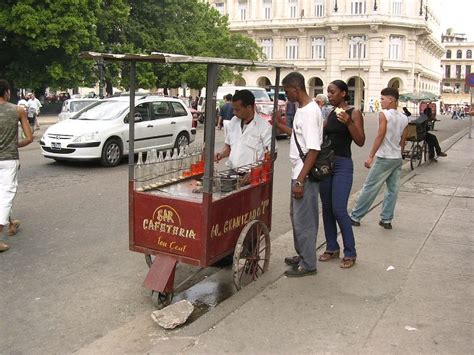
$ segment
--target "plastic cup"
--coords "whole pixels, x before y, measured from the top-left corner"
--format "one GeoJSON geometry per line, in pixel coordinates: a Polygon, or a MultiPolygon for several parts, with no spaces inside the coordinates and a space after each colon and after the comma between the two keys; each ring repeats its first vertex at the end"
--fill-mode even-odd
{"type": "Polygon", "coordinates": [[[199,175],[200,171],[199,173],[199,163],[194,163],[192,164],[191,165],[191,175],[199,175]]]}
{"type": "Polygon", "coordinates": [[[253,186],[255,186],[259,184],[260,183],[262,170],[261,166],[255,166],[251,168],[250,175],[250,184],[253,186]]]}
{"type": "Polygon", "coordinates": [[[203,160],[201,160],[198,162],[199,166],[199,171],[202,175],[204,173],[205,167],[205,161],[203,160]]]}
{"type": "Polygon", "coordinates": [[[262,181],[265,182],[269,181],[270,177],[271,166],[271,162],[269,161],[267,161],[263,163],[262,176],[262,181]]]}

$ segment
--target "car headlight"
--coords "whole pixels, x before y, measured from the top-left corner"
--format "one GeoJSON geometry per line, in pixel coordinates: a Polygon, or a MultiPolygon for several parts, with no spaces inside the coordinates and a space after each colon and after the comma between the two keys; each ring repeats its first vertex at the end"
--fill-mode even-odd
{"type": "Polygon", "coordinates": [[[90,132],[92,133],[87,133],[80,136],[75,139],[74,138],[74,142],[80,143],[83,142],[88,142],[97,140],[99,132],[90,132]]]}
{"type": "Polygon", "coordinates": [[[257,112],[266,115],[272,115],[273,111],[273,106],[271,105],[257,105],[257,112]]]}

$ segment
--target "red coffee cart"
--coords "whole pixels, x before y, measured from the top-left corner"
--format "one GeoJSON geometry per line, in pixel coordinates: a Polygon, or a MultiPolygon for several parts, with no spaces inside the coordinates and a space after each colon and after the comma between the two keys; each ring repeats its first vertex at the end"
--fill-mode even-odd
{"type": "MultiPolygon", "coordinates": [[[[159,309],[169,304],[173,298],[176,264],[182,262],[203,268],[214,264],[225,257],[233,254],[233,278],[237,289],[256,279],[268,269],[270,254],[270,235],[272,207],[273,165],[275,155],[275,143],[276,125],[273,124],[271,146],[265,160],[244,169],[233,176],[216,174],[213,161],[215,136],[217,78],[219,66],[265,67],[275,72],[275,91],[279,91],[280,70],[288,65],[236,59],[198,57],[161,53],[153,53],[149,55],[117,54],[87,52],[80,54],[82,58],[100,61],[124,61],[130,63],[129,168],[129,240],[130,250],[145,254],[150,268],[143,284],[152,291],[153,300],[159,309]],[[152,189],[137,188],[138,184],[134,159],[135,76],[136,64],[140,62],[165,63],[170,65],[183,63],[192,64],[206,64],[207,70],[206,110],[204,145],[198,164],[203,169],[176,173],[173,179],[162,182],[152,189]],[[250,177],[250,183],[244,182],[250,177]]],[[[274,101],[274,113],[278,108],[278,100],[274,101]]]]}

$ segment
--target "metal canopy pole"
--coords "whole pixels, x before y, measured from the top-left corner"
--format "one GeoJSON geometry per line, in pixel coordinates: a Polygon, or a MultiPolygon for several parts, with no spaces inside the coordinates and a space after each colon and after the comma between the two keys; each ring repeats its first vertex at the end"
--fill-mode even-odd
{"type": "Polygon", "coordinates": [[[276,138],[277,124],[277,116],[279,109],[279,92],[280,73],[281,69],[279,68],[275,68],[276,70],[275,84],[274,87],[275,92],[273,105],[272,126],[272,128],[271,151],[270,149],[272,160],[272,176],[273,174],[273,163],[275,159],[275,148],[276,144],[275,142],[276,138]]]}
{"type": "Polygon", "coordinates": [[[204,137],[205,147],[204,155],[205,161],[205,168],[203,180],[203,193],[212,195],[213,185],[214,155],[215,130],[216,112],[217,79],[218,71],[218,64],[208,64],[207,69],[206,101],[205,108],[205,133],[204,137]]]}
{"type": "Polygon", "coordinates": [[[134,137],[135,129],[134,131],[135,103],[135,86],[136,88],[135,80],[136,64],[133,60],[130,63],[130,101],[129,106],[130,104],[129,111],[129,153],[128,157],[129,173],[129,180],[131,183],[134,179],[134,137]]]}
{"type": "Polygon", "coordinates": [[[129,152],[128,156],[129,172],[128,170],[129,178],[128,188],[129,202],[128,200],[129,208],[129,246],[130,250],[134,250],[135,245],[134,238],[134,169],[134,132],[135,92],[135,74],[136,64],[134,61],[130,61],[130,87],[129,120],[129,152]]]}
{"type": "MultiPolygon", "coordinates": [[[[474,95],[474,87],[471,87],[470,90],[470,109],[469,114],[471,113],[474,108],[474,103],[473,99],[474,95]]],[[[472,137],[472,122],[473,120],[472,115],[468,115],[470,116],[469,121],[469,134],[468,136],[470,140],[472,137]]]]}

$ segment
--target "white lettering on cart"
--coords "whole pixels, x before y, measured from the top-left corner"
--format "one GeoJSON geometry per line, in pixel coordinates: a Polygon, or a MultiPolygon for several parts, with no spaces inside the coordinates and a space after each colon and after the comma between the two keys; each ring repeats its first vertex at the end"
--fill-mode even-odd
{"type": "MultiPolygon", "coordinates": [[[[143,230],[148,231],[153,231],[188,239],[196,239],[196,232],[192,229],[182,227],[181,218],[177,211],[172,207],[168,205],[161,205],[154,211],[151,219],[144,219],[142,225],[143,230]]],[[[174,245],[173,247],[169,246],[171,249],[185,251],[185,246],[174,245]]],[[[164,246],[168,248],[168,245],[164,246]]]]}
{"type": "Polygon", "coordinates": [[[259,218],[266,213],[269,205],[269,201],[268,199],[261,202],[260,206],[242,214],[238,216],[225,220],[222,227],[220,224],[216,224],[211,227],[211,238],[220,237],[227,233],[237,229],[244,226],[251,221],[259,218]]]}
{"type": "Polygon", "coordinates": [[[186,250],[188,246],[185,244],[180,244],[174,241],[170,242],[164,241],[161,236],[160,236],[157,241],[157,244],[159,247],[168,249],[171,251],[186,252],[186,250]]]}
{"type": "Polygon", "coordinates": [[[192,239],[196,239],[196,234],[193,229],[188,229],[181,227],[176,226],[148,219],[144,219],[142,226],[144,230],[149,231],[156,231],[169,234],[169,235],[178,236],[184,238],[192,239]]]}

